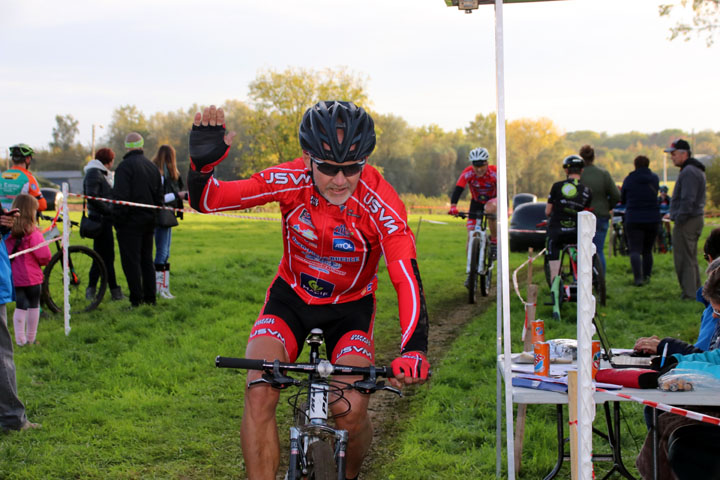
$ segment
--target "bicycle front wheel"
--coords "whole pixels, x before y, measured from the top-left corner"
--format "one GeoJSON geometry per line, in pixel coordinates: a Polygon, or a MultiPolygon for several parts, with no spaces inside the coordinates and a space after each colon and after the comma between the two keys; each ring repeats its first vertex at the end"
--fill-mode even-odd
{"type": "Polygon", "coordinates": [[[482,296],[488,296],[491,288],[492,280],[492,273],[493,263],[491,247],[490,242],[486,242],[484,254],[483,265],[483,272],[480,276],[480,287],[482,296]]]}
{"type": "MultiPolygon", "coordinates": [[[[104,263],[99,254],[89,247],[76,245],[68,247],[69,283],[69,300],[71,312],[87,312],[95,309],[102,300],[107,288],[107,275],[104,263]],[[94,286],[94,291],[88,289],[91,277],[97,276],[97,282],[94,286]]],[[[45,304],[52,313],[59,313],[63,311],[64,295],[62,250],[53,256],[45,269],[42,290],[42,296],[45,304]]]]}
{"type": "Polygon", "coordinates": [[[467,280],[468,296],[468,300],[470,304],[474,304],[476,302],[476,298],[478,285],[478,270],[480,254],[480,238],[475,235],[472,239],[470,246],[471,250],[470,269],[467,280]]]}
{"type": "Polygon", "coordinates": [[[602,306],[606,306],[606,297],[607,299],[605,277],[600,260],[596,253],[592,258],[593,266],[592,270],[593,278],[592,276],[593,287],[598,298],[599,302],[602,306]]]}
{"type": "Polygon", "coordinates": [[[327,442],[323,440],[319,440],[310,444],[307,451],[308,471],[307,480],[337,480],[338,474],[334,456],[334,451],[331,445],[327,442]]]}

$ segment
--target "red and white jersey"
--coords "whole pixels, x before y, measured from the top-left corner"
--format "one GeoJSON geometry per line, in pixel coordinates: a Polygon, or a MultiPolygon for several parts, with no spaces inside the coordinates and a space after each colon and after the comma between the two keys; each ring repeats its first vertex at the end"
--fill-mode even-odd
{"type": "Polygon", "coordinates": [[[199,209],[204,212],[245,209],[275,201],[279,202],[282,214],[284,247],[284,255],[277,272],[307,304],[327,304],[353,301],[373,293],[377,287],[377,273],[380,256],[384,255],[390,277],[398,294],[400,319],[403,332],[401,350],[427,350],[427,313],[416,260],[415,240],[407,222],[407,215],[404,205],[393,188],[374,167],[368,165],[363,169],[356,190],[343,206],[332,205],[318,193],[301,157],[292,161],[268,168],[245,180],[223,182],[211,177],[207,182],[199,200],[199,209]]]}
{"type": "Polygon", "coordinates": [[[489,165],[485,173],[482,177],[478,177],[471,164],[462,171],[456,184],[457,187],[465,188],[468,185],[473,200],[480,203],[485,203],[489,200],[497,196],[497,167],[494,165],[489,165]]]}

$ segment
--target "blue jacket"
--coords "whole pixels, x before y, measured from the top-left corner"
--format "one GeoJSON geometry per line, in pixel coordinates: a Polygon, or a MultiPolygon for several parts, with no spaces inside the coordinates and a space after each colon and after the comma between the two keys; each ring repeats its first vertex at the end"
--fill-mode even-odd
{"type": "Polygon", "coordinates": [[[679,362],[675,368],[675,370],[693,370],[713,377],[720,380],[720,349],[716,349],[708,352],[685,355],[676,354],[675,356],[679,362]]]}
{"type": "Polygon", "coordinates": [[[9,234],[9,232],[2,234],[2,241],[0,241],[0,305],[15,301],[15,294],[13,285],[11,265],[5,243],[5,239],[9,234]]]}
{"type": "Polygon", "coordinates": [[[659,206],[657,201],[659,188],[659,180],[657,175],[652,172],[649,168],[637,168],[624,179],[621,191],[621,202],[626,205],[626,210],[624,219],[625,223],[659,223],[661,219],[659,206]]]}

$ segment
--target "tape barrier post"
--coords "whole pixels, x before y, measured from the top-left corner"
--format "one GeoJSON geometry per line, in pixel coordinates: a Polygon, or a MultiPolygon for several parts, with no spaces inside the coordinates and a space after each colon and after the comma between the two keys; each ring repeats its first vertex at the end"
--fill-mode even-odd
{"type": "Polygon", "coordinates": [[[68,336],[71,330],[70,323],[70,318],[71,314],[70,310],[69,293],[69,248],[70,244],[69,240],[71,227],[68,204],[68,183],[62,183],[63,205],[62,203],[63,215],[62,253],[63,259],[63,278],[64,300],[64,327],[66,336],[68,336]]]}
{"type": "Polygon", "coordinates": [[[592,260],[595,246],[592,242],[596,228],[596,218],[591,212],[579,212],[577,220],[578,228],[577,237],[578,251],[577,266],[578,270],[577,281],[577,370],[577,414],[578,446],[577,453],[578,479],[589,480],[593,477],[592,456],[592,426],[595,415],[594,386],[591,372],[592,364],[592,337],[594,333],[594,327],[592,322],[595,312],[595,299],[592,293],[592,260]]]}

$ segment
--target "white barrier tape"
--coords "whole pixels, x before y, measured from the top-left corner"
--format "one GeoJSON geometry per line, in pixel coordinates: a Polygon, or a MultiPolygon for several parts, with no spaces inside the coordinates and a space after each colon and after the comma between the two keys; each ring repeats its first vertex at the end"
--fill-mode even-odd
{"type": "Polygon", "coordinates": [[[548,232],[545,230],[541,230],[521,229],[509,229],[509,233],[535,233],[544,235],[548,232]]]}
{"type": "Polygon", "coordinates": [[[605,393],[629,400],[661,410],[689,418],[714,425],[720,425],[720,418],[702,414],[658,402],[646,400],[638,397],[617,392],[606,390],[601,388],[597,388],[596,391],[605,393]]]}
{"type": "Polygon", "coordinates": [[[179,212],[198,214],[220,216],[232,218],[237,218],[253,220],[272,221],[281,221],[278,218],[250,216],[246,215],[236,215],[220,213],[208,213],[204,214],[193,209],[183,209],[171,207],[144,204],[132,202],[109,199],[105,198],[73,193],[68,193],[68,195],[91,200],[101,201],[113,204],[163,210],[169,210],[179,212]]]}
{"type": "Polygon", "coordinates": [[[524,266],[533,261],[538,257],[544,254],[546,250],[544,247],[538,254],[533,257],[529,258],[514,270],[512,276],[514,289],[516,294],[525,308],[534,304],[527,303],[523,298],[520,293],[517,278],[517,274],[524,266]]]}
{"type": "Polygon", "coordinates": [[[11,260],[16,257],[23,254],[29,253],[43,247],[55,242],[60,241],[63,237],[59,236],[48,240],[47,240],[35,246],[9,255],[9,257],[11,260]]]}

